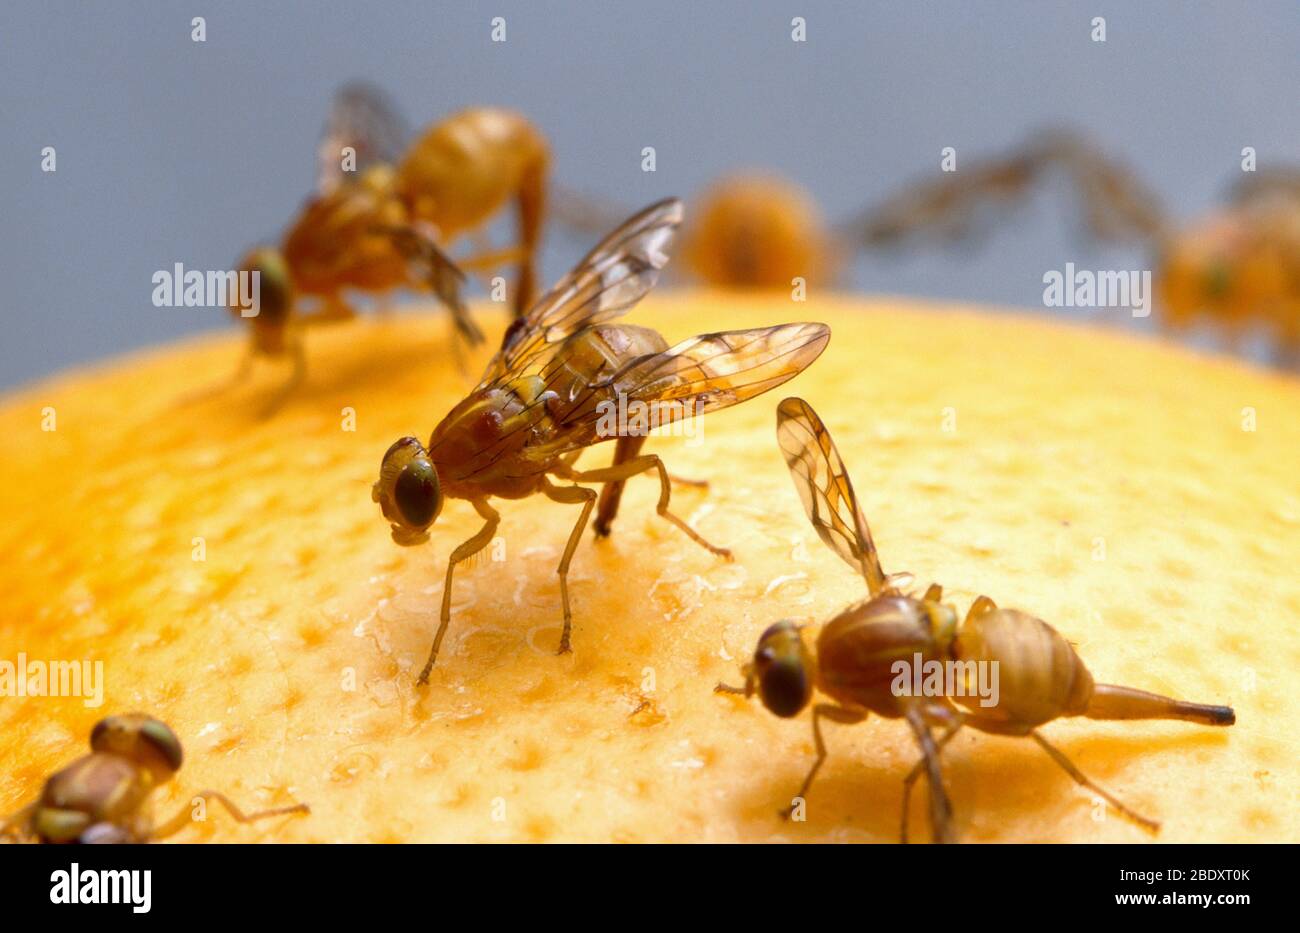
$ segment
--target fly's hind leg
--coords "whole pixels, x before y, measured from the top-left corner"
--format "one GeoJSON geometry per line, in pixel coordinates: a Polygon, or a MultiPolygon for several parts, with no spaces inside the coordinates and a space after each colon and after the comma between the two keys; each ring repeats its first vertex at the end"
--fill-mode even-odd
{"type": "Polygon", "coordinates": [[[571,609],[567,586],[567,576],[571,560],[579,542],[597,498],[594,490],[578,486],[556,486],[547,482],[541,489],[546,496],[556,502],[568,504],[581,504],[582,508],[579,517],[572,530],[557,571],[560,581],[563,610],[563,628],[558,653],[563,654],[571,651],[571,609]]]}
{"type": "MultiPolygon", "coordinates": [[[[302,804],[258,811],[245,815],[228,797],[217,791],[205,790],[193,796],[207,800],[214,800],[220,803],[238,823],[247,823],[276,816],[300,813],[304,814],[311,813],[308,804],[302,804]]],[[[192,807],[186,807],[169,821],[149,834],[150,841],[158,841],[169,837],[193,822],[192,807]]]]}
{"type": "Polygon", "coordinates": [[[1035,729],[1028,733],[1049,756],[1079,784],[1095,793],[1117,809],[1122,814],[1150,832],[1157,832],[1160,825],[1158,821],[1143,816],[1130,809],[1105,790],[1091,781],[1061,752],[1052,745],[1035,729]]]}
{"type": "MultiPolygon", "coordinates": [[[[612,522],[618,511],[625,480],[617,480],[605,484],[600,494],[594,526],[597,537],[605,537],[610,534],[612,522]]],[[[614,457],[611,465],[616,466],[629,461],[639,455],[641,449],[647,439],[645,435],[622,435],[617,439],[614,457]]],[[[669,473],[669,480],[674,483],[699,488],[708,488],[708,481],[687,478],[669,473]]]]}
{"type": "Polygon", "coordinates": [[[711,552],[728,560],[732,559],[731,550],[713,545],[669,509],[671,494],[671,480],[662,460],[655,454],[637,456],[617,465],[586,471],[573,471],[570,475],[574,480],[582,482],[608,483],[624,480],[652,469],[658,470],[661,486],[660,497],[656,508],[657,514],[674,524],[698,544],[711,552]]]}
{"type": "MultiPolygon", "coordinates": [[[[617,513],[626,480],[620,479],[606,483],[600,493],[594,528],[597,537],[605,537],[610,534],[611,524],[617,513]]],[[[614,457],[611,466],[616,467],[637,457],[647,439],[646,435],[620,435],[616,442],[614,457]]]]}
{"type": "Polygon", "coordinates": [[[480,531],[457,547],[450,556],[445,577],[439,624],[429,656],[417,682],[417,686],[426,686],[451,618],[451,595],[454,570],[457,564],[471,557],[487,546],[493,540],[501,516],[483,499],[471,502],[485,522],[480,531]]]}
{"type": "Polygon", "coordinates": [[[853,724],[860,723],[866,718],[866,714],[829,704],[816,704],[813,709],[813,731],[816,757],[795,798],[788,807],[779,812],[783,819],[789,819],[794,815],[798,801],[806,801],[806,797],[815,777],[827,756],[827,752],[820,726],[820,721],[823,717],[831,721],[842,724],[853,724]]]}

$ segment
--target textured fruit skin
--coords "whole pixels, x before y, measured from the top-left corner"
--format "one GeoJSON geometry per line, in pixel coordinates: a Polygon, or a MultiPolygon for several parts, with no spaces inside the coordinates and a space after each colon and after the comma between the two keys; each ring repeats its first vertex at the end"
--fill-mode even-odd
{"type": "MultiPolygon", "coordinates": [[[[804,824],[779,821],[772,809],[802,781],[813,753],[807,712],[790,721],[711,691],[779,618],[820,623],[865,596],[863,581],[820,543],[802,511],[773,438],[774,396],[708,416],[701,438],[650,438],[673,474],[710,480],[710,489],[675,488],[672,504],[703,533],[735,550],[735,563],[718,562],[654,515],[654,479],[630,480],[610,538],[584,544],[573,561],[574,654],[554,656],[561,623],[555,566],[576,515],[556,503],[525,499],[502,507],[501,545],[457,577],[454,626],[429,688],[413,688],[437,616],[446,553],[482,525],[472,508],[448,502],[426,548],[396,548],[369,495],[376,467],[394,437],[426,435],[467,389],[448,351],[445,311],[342,324],[313,333],[303,391],[267,422],[252,413],[284,375],[268,365],[226,397],[175,409],[174,398],[232,369],[247,339],[235,330],[61,375],[0,397],[0,658],[103,660],[104,706],[91,709],[80,698],[0,697],[0,812],[32,802],[47,777],[83,754],[89,729],[108,712],[145,708],[185,737],[186,767],[153,795],[157,814],[179,812],[197,789],[220,788],[247,809],[307,801],[311,816],[244,826],[213,818],[178,841],[612,840],[897,840],[901,781],[916,752],[906,725],[874,717],[858,727],[825,726],[829,753],[804,824]],[[49,407],[58,429],[41,431],[49,407]]],[[[1076,647],[1097,680],[1234,705],[1233,728],[1063,719],[1042,729],[1084,772],[1128,803],[1161,818],[1160,842],[1300,841],[1295,740],[1300,694],[1289,687],[1300,664],[1300,496],[1295,481],[1300,386],[1294,380],[1123,333],[989,311],[809,293],[809,301],[668,290],[651,296],[628,317],[676,342],[703,329],[731,329],[796,319],[826,320],[834,332],[826,353],[789,388],[818,407],[847,462],[887,569],[942,583],[960,614],[980,592],[1045,619],[1076,647]],[[1242,431],[1247,406],[1258,429],[1242,431]]],[[[1088,800],[1032,742],[961,733],[943,753],[959,834],[964,841],[1144,842],[1150,837],[1119,818],[1096,822],[1088,800]]],[[[474,309],[493,345],[509,315],[498,305],[474,309]]],[[[585,453],[581,466],[608,464],[610,445],[585,453]]]]}

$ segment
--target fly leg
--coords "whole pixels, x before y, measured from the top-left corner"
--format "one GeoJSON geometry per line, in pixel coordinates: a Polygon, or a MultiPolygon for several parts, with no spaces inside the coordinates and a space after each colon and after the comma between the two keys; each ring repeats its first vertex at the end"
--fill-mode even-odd
{"type": "Polygon", "coordinates": [[[683,520],[669,510],[671,491],[671,481],[662,460],[655,454],[637,456],[619,464],[587,471],[574,471],[571,475],[575,481],[605,483],[624,480],[654,468],[658,470],[661,486],[660,497],[656,508],[657,514],[674,524],[698,544],[713,553],[730,560],[732,556],[730,550],[713,545],[692,528],[683,520]]]}
{"type": "Polygon", "coordinates": [[[536,299],[536,258],[543,229],[546,211],[546,156],[541,156],[524,172],[517,194],[518,241],[521,255],[517,263],[514,308],[515,318],[523,318],[536,299]]]}
{"type": "MultiPolygon", "coordinates": [[[[611,532],[611,524],[617,513],[626,480],[620,479],[606,483],[601,490],[594,527],[596,537],[607,537],[611,532]]],[[[645,435],[629,435],[620,435],[616,442],[612,466],[616,467],[637,457],[647,439],[645,435]]]]}
{"type": "Polygon", "coordinates": [[[246,380],[251,371],[254,364],[255,351],[251,344],[241,360],[236,370],[230,377],[215,384],[185,394],[177,399],[176,406],[188,405],[215,396],[222,394],[234,388],[246,380]]]}
{"type": "Polygon", "coordinates": [[[1061,752],[1052,745],[1035,729],[1028,733],[1060,767],[1064,770],[1080,785],[1092,791],[1116,808],[1119,812],[1150,832],[1157,832],[1160,825],[1158,821],[1144,817],[1127,807],[1105,790],[1091,781],[1061,752]]]}
{"type": "Polygon", "coordinates": [[[812,724],[816,757],[790,806],[779,812],[783,819],[791,819],[798,801],[806,801],[806,796],[815,777],[827,756],[827,751],[821,731],[820,722],[822,717],[837,723],[846,724],[854,724],[862,722],[866,717],[865,713],[847,709],[829,704],[816,704],[813,709],[812,724]]]}
{"type": "Polygon", "coordinates": [[[996,610],[996,603],[989,597],[981,595],[972,603],[965,618],[963,625],[968,624],[978,617],[983,615],[988,612],[996,610]]]}
{"type": "Polygon", "coordinates": [[[345,322],[356,318],[356,309],[338,292],[323,296],[319,308],[308,314],[302,314],[301,321],[305,324],[321,324],[345,322]]]}
{"type": "Polygon", "coordinates": [[[303,381],[306,365],[304,348],[301,337],[294,337],[291,349],[292,357],[292,369],[289,377],[262,408],[259,414],[261,418],[268,418],[278,410],[303,381]]]}
{"type": "MultiPolygon", "coordinates": [[[[605,484],[600,494],[594,526],[597,537],[605,537],[610,534],[612,522],[618,511],[625,480],[617,480],[605,484]]],[[[622,435],[617,440],[612,466],[616,466],[626,462],[639,455],[641,449],[647,439],[645,435],[622,435]]],[[[708,488],[708,480],[697,480],[678,476],[670,473],[669,480],[674,483],[699,488],[708,488]]]]}
{"type": "MultiPolygon", "coordinates": [[[[902,802],[902,811],[900,833],[900,842],[907,845],[909,841],[908,829],[909,823],[910,796],[915,783],[926,769],[927,763],[925,759],[920,759],[905,778],[902,802]]],[[[958,716],[949,723],[947,728],[936,743],[936,753],[940,752],[965,724],[965,716],[958,716]]]]}
{"type": "Polygon", "coordinates": [[[454,549],[449,559],[445,578],[439,625],[429,656],[417,682],[419,686],[426,686],[451,618],[451,595],[454,569],[456,565],[482,550],[492,541],[501,518],[485,499],[472,500],[473,506],[485,522],[480,531],[454,549]]]}
{"type": "Polygon", "coordinates": [[[33,803],[4,818],[0,825],[0,838],[7,836],[23,837],[27,835],[29,822],[31,817],[37,809],[38,803],[33,803]]]}
{"type": "MultiPolygon", "coordinates": [[[[307,804],[302,804],[258,811],[245,815],[228,797],[217,791],[206,790],[195,794],[195,798],[218,801],[238,823],[247,823],[276,816],[299,813],[306,814],[311,812],[307,804]]],[[[186,807],[169,821],[150,833],[149,841],[157,841],[170,837],[193,821],[192,811],[191,807],[186,807]]]]}
{"type": "Polygon", "coordinates": [[[555,486],[547,482],[542,488],[543,493],[553,501],[568,504],[581,504],[582,508],[579,517],[572,530],[557,571],[559,575],[563,608],[563,628],[558,653],[563,654],[571,651],[570,639],[571,635],[571,609],[567,586],[567,575],[572,557],[580,540],[597,497],[594,490],[578,486],[555,486]]]}
{"type": "Polygon", "coordinates": [[[914,704],[905,710],[905,716],[921,749],[930,787],[930,808],[933,838],[936,843],[949,843],[955,841],[951,827],[951,805],[942,782],[938,750],[921,709],[914,704]]]}

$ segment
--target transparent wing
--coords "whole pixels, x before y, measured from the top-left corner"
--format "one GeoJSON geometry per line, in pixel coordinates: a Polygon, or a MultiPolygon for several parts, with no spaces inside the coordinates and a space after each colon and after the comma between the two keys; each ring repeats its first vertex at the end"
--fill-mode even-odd
{"type": "Polygon", "coordinates": [[[547,458],[638,430],[661,427],[735,405],[784,384],[807,367],[822,353],[830,339],[830,328],[820,323],[798,323],[696,336],[662,352],[632,359],[607,378],[582,390],[572,398],[553,402],[552,414],[560,429],[560,438],[545,447],[530,450],[530,456],[547,458]]]}
{"type": "Polygon", "coordinates": [[[1300,167],[1286,166],[1260,170],[1256,172],[1244,173],[1242,179],[1233,185],[1229,196],[1236,204],[1249,205],[1276,198],[1287,198],[1300,202],[1300,167]]]}
{"type": "Polygon", "coordinates": [[[645,208],[608,235],[522,317],[506,329],[501,348],[490,363],[480,384],[480,388],[500,379],[515,376],[531,365],[540,364],[564,339],[584,327],[612,319],[628,311],[652,288],[668,259],[667,250],[683,217],[682,203],[676,199],[668,199],[645,208]]]}
{"type": "Polygon", "coordinates": [[[823,541],[843,559],[863,575],[873,597],[885,589],[886,579],[868,526],[837,448],[820,418],[807,402],[799,398],[787,398],[780,403],[777,412],[777,435],[778,443],[809,519],[823,541]]]}
{"type": "Polygon", "coordinates": [[[915,184],[841,228],[841,234],[867,248],[890,247],[929,236],[950,241],[969,240],[1002,218],[994,216],[1024,202],[1055,168],[1075,190],[1083,226],[1089,236],[1103,242],[1158,238],[1163,232],[1164,219],[1157,198],[1129,171],[1071,132],[1055,131],[1038,134],[1016,151],[943,174],[939,179],[915,184]]]}
{"type": "Polygon", "coordinates": [[[407,225],[378,225],[373,228],[374,233],[387,236],[409,262],[416,278],[425,281],[435,296],[449,308],[460,332],[470,345],[477,345],[485,338],[469,313],[460,291],[466,280],[465,274],[439,246],[431,230],[419,223],[407,225]]]}
{"type": "Polygon", "coordinates": [[[378,87],[362,81],[354,81],[342,86],[334,97],[318,149],[317,158],[317,185],[319,193],[327,194],[348,178],[355,177],[373,165],[383,163],[392,164],[398,161],[409,137],[408,126],[388,96],[378,87]],[[344,172],[342,166],[344,147],[351,147],[356,153],[355,172],[344,172]]]}

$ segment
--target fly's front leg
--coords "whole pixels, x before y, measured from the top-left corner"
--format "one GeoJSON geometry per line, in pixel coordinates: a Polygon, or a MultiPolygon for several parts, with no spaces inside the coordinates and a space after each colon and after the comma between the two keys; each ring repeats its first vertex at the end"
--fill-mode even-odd
{"type": "Polygon", "coordinates": [[[729,549],[718,547],[710,543],[683,520],[669,510],[671,491],[671,481],[662,460],[655,454],[636,457],[614,466],[586,471],[574,471],[571,476],[577,481],[605,483],[624,480],[652,469],[658,469],[661,485],[661,491],[656,513],[674,524],[698,544],[715,554],[730,560],[732,556],[729,549]]]}
{"type": "Polygon", "coordinates": [[[202,400],[222,394],[236,387],[246,380],[252,370],[256,353],[254,346],[250,343],[236,370],[230,377],[213,385],[187,393],[178,398],[176,404],[180,406],[188,405],[202,400]]]}
{"type": "Polygon", "coordinates": [[[795,811],[798,801],[806,801],[806,796],[815,777],[827,756],[827,751],[820,727],[820,719],[824,717],[834,722],[845,724],[861,723],[867,714],[828,704],[818,704],[813,707],[812,724],[816,757],[795,798],[788,807],[779,812],[782,819],[790,819],[795,811]]]}
{"type": "Polygon", "coordinates": [[[485,522],[479,532],[456,548],[449,557],[444,584],[444,591],[441,606],[440,621],[429,656],[417,682],[418,686],[426,686],[451,618],[451,599],[453,576],[455,566],[482,550],[492,541],[501,517],[485,500],[472,500],[473,506],[485,522]]]}
{"type": "Polygon", "coordinates": [[[295,336],[291,345],[292,361],[292,369],[288,379],[263,407],[260,413],[261,418],[268,418],[279,409],[303,381],[306,366],[303,342],[300,336],[295,336]]]}
{"type": "Polygon", "coordinates": [[[0,825],[0,838],[7,836],[12,836],[21,840],[24,837],[30,835],[29,825],[31,817],[36,811],[38,804],[33,803],[4,818],[0,825]]]}
{"type": "MultiPolygon", "coordinates": [[[[281,815],[311,813],[308,804],[301,804],[258,811],[246,815],[225,795],[217,791],[205,790],[193,796],[206,800],[214,800],[220,803],[238,823],[246,823],[281,815]]],[[[158,841],[169,837],[193,822],[192,807],[186,807],[169,821],[149,834],[149,841],[158,841]]]]}
{"type": "Polygon", "coordinates": [[[571,651],[571,609],[567,587],[567,575],[572,557],[580,540],[597,497],[594,490],[578,486],[554,486],[547,481],[542,490],[546,496],[554,501],[567,504],[582,504],[580,515],[572,530],[557,571],[559,575],[563,608],[563,628],[558,653],[563,654],[571,651]]]}

